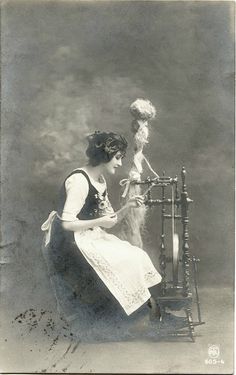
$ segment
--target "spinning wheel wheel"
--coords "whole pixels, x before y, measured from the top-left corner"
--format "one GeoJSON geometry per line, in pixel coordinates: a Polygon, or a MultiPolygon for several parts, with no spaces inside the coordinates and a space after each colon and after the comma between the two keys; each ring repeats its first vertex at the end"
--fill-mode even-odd
{"type": "MultiPolygon", "coordinates": [[[[172,184],[171,190],[172,194],[171,199],[171,218],[172,224],[171,222],[172,236],[172,265],[173,279],[173,283],[176,287],[178,284],[178,280],[179,260],[179,237],[177,233],[176,234],[175,217],[175,210],[174,191],[174,187],[172,184]]],[[[176,186],[175,184],[176,188],[177,190],[177,184],[176,186]]]]}
{"type": "Polygon", "coordinates": [[[173,243],[173,258],[172,262],[173,274],[173,281],[174,285],[176,285],[178,284],[178,280],[179,264],[179,238],[177,234],[175,233],[174,232],[173,243]]]}

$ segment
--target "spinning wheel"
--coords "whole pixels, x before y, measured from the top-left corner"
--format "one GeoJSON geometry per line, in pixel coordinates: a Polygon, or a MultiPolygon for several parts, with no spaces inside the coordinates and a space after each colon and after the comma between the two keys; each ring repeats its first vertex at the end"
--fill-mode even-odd
{"type": "MultiPolygon", "coordinates": [[[[148,207],[161,206],[161,233],[160,254],[159,261],[162,278],[161,289],[161,296],[157,297],[156,302],[160,306],[163,318],[159,325],[160,334],[168,331],[168,335],[180,337],[190,337],[194,342],[194,326],[202,324],[198,291],[197,278],[197,263],[200,260],[190,255],[188,225],[189,222],[188,211],[189,204],[193,202],[188,196],[185,180],[186,172],[184,166],[181,173],[182,183],[182,189],[180,194],[178,188],[178,179],[164,176],[151,179],[149,178],[143,181],[135,181],[134,184],[146,186],[147,188],[144,193],[145,197],[145,203],[148,207]],[[185,326],[180,328],[175,325],[170,329],[166,330],[166,322],[168,315],[166,311],[167,308],[173,311],[183,311],[185,315],[185,326]],[[193,320],[193,301],[197,306],[197,313],[198,319],[195,323],[193,320]],[[182,237],[177,232],[177,222],[181,222],[182,226],[182,237]],[[154,191],[161,190],[161,199],[157,198],[153,198],[154,191]],[[171,235],[166,229],[166,221],[171,220],[171,235]],[[169,247],[166,241],[168,236],[172,238],[169,247]],[[192,284],[194,291],[194,297],[193,299],[192,284]],[[167,193],[171,196],[167,198],[167,193]]],[[[152,299],[152,307],[155,311],[154,303],[152,299]]]]}
{"type": "MultiPolygon", "coordinates": [[[[133,163],[128,178],[121,180],[119,185],[126,186],[121,197],[128,198],[136,195],[143,194],[146,198],[145,203],[148,207],[161,206],[161,233],[160,254],[159,261],[162,278],[161,287],[161,294],[156,301],[162,310],[162,317],[166,316],[165,311],[167,307],[175,311],[184,310],[186,317],[187,332],[179,332],[176,327],[169,334],[175,336],[187,336],[194,340],[194,326],[202,323],[200,309],[200,303],[198,295],[197,276],[197,263],[199,260],[190,255],[188,227],[189,220],[188,213],[188,209],[189,205],[192,201],[188,196],[185,180],[186,172],[184,166],[181,173],[182,185],[181,193],[179,195],[178,186],[178,177],[173,178],[164,176],[160,177],[151,166],[143,152],[144,146],[148,143],[149,127],[149,121],[154,119],[156,115],[156,110],[152,103],[146,99],[138,99],[130,105],[130,111],[134,119],[132,123],[132,132],[134,135],[134,154],[133,163]],[[194,284],[195,300],[197,305],[198,321],[193,323],[192,312],[193,299],[192,294],[192,283],[194,284]],[[145,165],[154,177],[142,181],[143,166],[145,165]],[[153,191],[161,191],[161,198],[152,198],[153,191]],[[182,232],[180,237],[177,231],[177,225],[179,221],[182,225],[182,232]],[[171,234],[168,233],[166,222],[171,219],[171,234]],[[171,238],[171,246],[166,242],[167,237],[171,238]],[[142,186],[146,189],[142,194],[142,186]],[[171,196],[168,199],[166,193],[171,196]]],[[[127,240],[134,245],[142,248],[142,244],[141,228],[145,220],[145,209],[141,207],[132,211],[132,214],[128,215],[124,221],[124,226],[119,234],[121,238],[127,240]]],[[[155,316],[155,301],[152,299],[150,303],[153,309],[155,316]]],[[[160,334],[162,326],[160,326],[160,334]]]]}

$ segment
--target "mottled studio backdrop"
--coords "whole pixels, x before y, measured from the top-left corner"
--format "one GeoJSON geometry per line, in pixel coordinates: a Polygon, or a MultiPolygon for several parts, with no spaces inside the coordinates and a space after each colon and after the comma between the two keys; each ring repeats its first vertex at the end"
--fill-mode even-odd
{"type": "MultiPolygon", "coordinates": [[[[233,2],[113,2],[36,1],[22,2],[6,1],[2,8],[2,121],[1,132],[2,158],[1,162],[2,180],[2,222],[3,244],[9,244],[7,248],[2,249],[11,260],[7,285],[12,287],[12,293],[25,303],[50,298],[47,275],[40,251],[42,236],[40,227],[50,211],[56,207],[57,192],[67,173],[85,162],[84,153],[86,145],[84,136],[95,129],[120,131],[131,141],[129,105],[138,97],[148,98],[157,107],[158,117],[152,122],[150,142],[146,149],[146,153],[156,171],[171,176],[179,175],[183,164],[186,168],[189,195],[194,201],[190,211],[190,242],[193,253],[201,258],[200,286],[232,286],[234,257],[233,244],[233,183],[234,163],[233,152],[234,140],[233,63],[233,2]]],[[[147,223],[148,235],[146,239],[146,246],[153,260],[157,263],[160,226],[159,219],[159,209],[155,208],[150,212],[147,223]]],[[[119,206],[120,189],[117,181],[126,176],[130,166],[131,147],[123,167],[118,173],[114,182],[110,182],[110,192],[115,208],[119,206]]],[[[18,302],[12,297],[11,306],[18,302]]]]}

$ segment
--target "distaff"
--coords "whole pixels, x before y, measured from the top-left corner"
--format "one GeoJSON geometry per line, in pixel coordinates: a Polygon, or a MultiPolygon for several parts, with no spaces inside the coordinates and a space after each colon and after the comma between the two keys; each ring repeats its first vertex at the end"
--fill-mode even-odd
{"type": "MultiPolygon", "coordinates": [[[[132,166],[127,179],[120,180],[120,185],[125,187],[122,196],[126,200],[135,195],[141,195],[141,189],[139,185],[134,183],[140,181],[143,170],[143,165],[146,164],[150,172],[157,178],[159,178],[158,174],[154,171],[149,162],[143,153],[143,149],[148,142],[149,131],[148,126],[148,121],[154,119],[156,114],[156,109],[149,100],[141,99],[136,99],[136,101],[131,104],[130,111],[134,119],[132,123],[132,131],[134,134],[134,154],[132,166]]],[[[138,210],[130,210],[128,215],[125,218],[122,224],[119,236],[121,238],[128,241],[134,245],[142,248],[143,246],[141,231],[145,223],[145,217],[146,211],[145,207],[140,206],[138,210]]]]}

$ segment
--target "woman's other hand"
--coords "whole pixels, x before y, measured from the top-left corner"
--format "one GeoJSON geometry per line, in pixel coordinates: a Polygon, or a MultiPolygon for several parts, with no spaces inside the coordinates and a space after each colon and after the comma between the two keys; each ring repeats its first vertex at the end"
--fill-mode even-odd
{"type": "Polygon", "coordinates": [[[107,215],[100,218],[99,219],[99,226],[106,228],[110,228],[114,226],[117,222],[118,219],[116,214],[114,212],[113,214],[107,215]]]}
{"type": "Polygon", "coordinates": [[[136,195],[138,196],[135,196],[129,199],[129,201],[127,203],[128,207],[133,208],[137,208],[143,205],[144,203],[144,196],[140,195],[136,195]]]}

